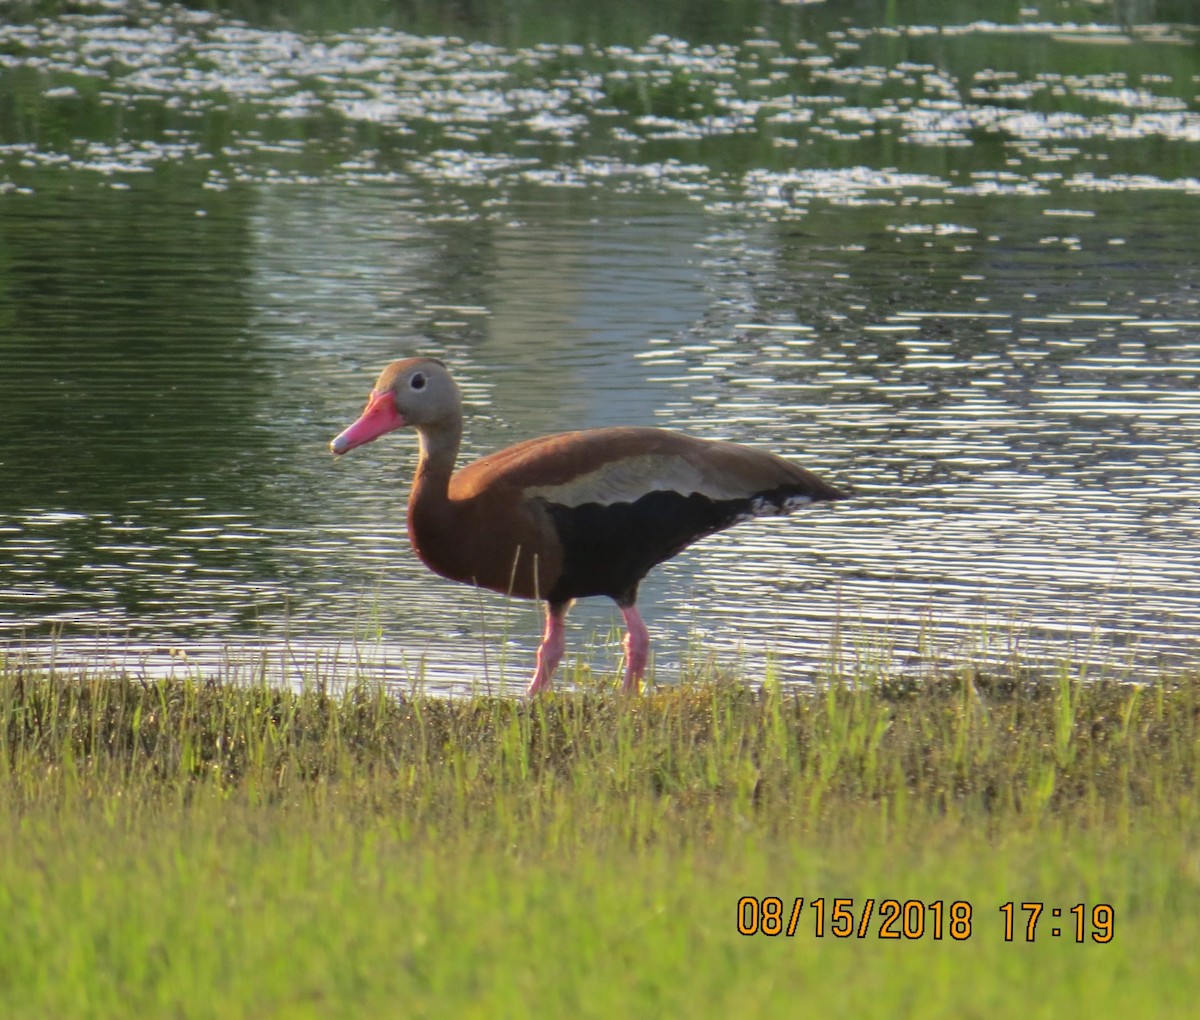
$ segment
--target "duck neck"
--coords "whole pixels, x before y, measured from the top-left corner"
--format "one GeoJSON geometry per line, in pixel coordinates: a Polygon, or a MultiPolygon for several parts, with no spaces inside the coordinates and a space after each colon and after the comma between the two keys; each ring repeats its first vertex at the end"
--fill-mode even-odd
{"type": "Polygon", "coordinates": [[[449,484],[456,460],[461,440],[461,426],[457,428],[446,426],[422,428],[418,433],[420,447],[417,467],[410,499],[410,511],[444,508],[449,500],[449,484]]]}

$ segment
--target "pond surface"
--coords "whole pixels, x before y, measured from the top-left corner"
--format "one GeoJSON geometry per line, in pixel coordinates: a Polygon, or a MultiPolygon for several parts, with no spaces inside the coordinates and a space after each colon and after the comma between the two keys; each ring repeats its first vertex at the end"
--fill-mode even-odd
{"type": "MultiPolygon", "coordinates": [[[[856,500],[716,535],[654,572],[641,590],[661,681],[710,656],[750,675],[804,683],[830,664],[894,668],[1013,658],[1138,678],[1195,661],[1200,630],[1200,516],[1195,495],[1200,456],[1200,31],[1181,3],[894,4],[885,23],[870,4],[666,5],[596,25],[586,5],[482,5],[479,23],[396,24],[367,3],[323,25],[285,3],[225,5],[226,13],[109,1],[21,7],[0,30],[0,650],[149,670],[268,667],[290,679],[346,675],[360,667],[441,690],[524,687],[541,627],[538,609],[432,577],[408,550],[403,515],[416,440],[401,433],[333,462],[326,443],[356,416],[378,370],[393,358],[426,352],[449,362],[468,397],[466,457],[544,432],[613,424],[651,424],[766,446],[856,489],[856,500]]],[[[572,613],[569,651],[600,672],[619,667],[612,605],[593,599],[572,613]]]]}

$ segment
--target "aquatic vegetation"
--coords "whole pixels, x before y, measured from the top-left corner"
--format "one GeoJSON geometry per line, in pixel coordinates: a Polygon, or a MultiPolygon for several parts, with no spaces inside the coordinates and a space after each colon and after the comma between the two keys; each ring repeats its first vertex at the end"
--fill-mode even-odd
{"type": "MultiPolygon", "coordinates": [[[[1066,160],[1079,170],[1098,161],[1104,173],[1120,173],[1125,152],[1150,140],[1183,151],[1200,137],[1188,49],[1195,32],[1186,25],[1138,24],[1123,26],[1031,19],[853,27],[813,14],[809,33],[772,38],[762,26],[736,42],[696,42],[659,32],[632,44],[600,41],[514,45],[450,34],[417,34],[390,27],[324,30],[262,26],[202,10],[153,3],[85,3],[68,13],[31,16],[0,28],[0,70],[21,98],[0,149],[16,187],[21,166],[60,162],[114,177],[181,160],[208,163],[213,188],[239,181],[306,180],[310,171],[281,156],[291,153],[325,164],[321,176],[363,181],[412,172],[439,184],[512,188],[521,183],[610,182],[615,161],[629,168],[642,187],[675,182],[674,162],[704,165],[711,187],[739,188],[739,176],[751,172],[786,173],[802,151],[811,173],[842,163],[847,146],[862,149],[861,163],[889,173],[878,154],[918,173],[924,150],[939,150],[951,170],[954,150],[980,143],[997,146],[1005,170],[1032,188],[1043,166],[1066,160]],[[81,136],[40,138],[38,109],[50,109],[92,124],[81,136]],[[1088,70],[1091,54],[1124,44],[1137,62],[1119,69],[1088,70]],[[499,151],[535,160],[551,173],[524,175],[521,159],[488,162],[499,151]],[[1030,42],[1056,50],[1054,70],[1032,57],[1030,42]],[[756,140],[729,164],[730,148],[713,144],[740,138],[756,140]],[[939,39],[957,47],[948,62],[939,39]]],[[[953,181],[959,193],[970,193],[971,182],[953,181]]]]}

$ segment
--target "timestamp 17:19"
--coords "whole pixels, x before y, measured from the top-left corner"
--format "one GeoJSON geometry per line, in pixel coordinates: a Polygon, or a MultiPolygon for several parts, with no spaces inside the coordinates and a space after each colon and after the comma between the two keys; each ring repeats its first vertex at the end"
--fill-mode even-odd
{"type": "MultiPolygon", "coordinates": [[[[1111,905],[1102,903],[1093,905],[1089,913],[1086,904],[1078,903],[1065,912],[1074,917],[1074,941],[1081,943],[1085,941],[1089,918],[1091,927],[1090,937],[1095,943],[1109,943],[1114,935],[1115,910],[1111,905]]],[[[1018,905],[1010,901],[997,908],[1004,916],[1004,939],[1009,942],[1014,941],[1014,932],[1019,936],[1023,919],[1025,941],[1031,942],[1035,940],[1039,920],[1046,908],[1043,902],[1023,902],[1018,905]],[[1025,912],[1026,918],[1021,918],[1019,911],[1025,912]]],[[[1063,915],[1063,909],[1053,906],[1049,911],[1051,917],[1057,919],[1063,915]]],[[[1056,926],[1049,929],[1052,937],[1070,933],[1056,926]]]]}

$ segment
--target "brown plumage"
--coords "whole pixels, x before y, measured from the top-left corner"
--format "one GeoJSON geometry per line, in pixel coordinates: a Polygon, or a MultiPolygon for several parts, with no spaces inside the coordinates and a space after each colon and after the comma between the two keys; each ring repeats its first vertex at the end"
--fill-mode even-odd
{"type": "Polygon", "coordinates": [[[521,597],[547,601],[546,624],[530,694],[547,689],[564,649],[564,616],[575,598],[604,594],[618,603],[627,624],[625,690],[637,690],[648,656],[648,634],[635,605],[638,585],[649,570],[701,538],[754,516],[786,514],[806,503],[839,500],[848,495],[807,470],[773,454],[732,443],[701,440],[663,429],[626,427],[572,432],[524,441],[453,471],[463,431],[459,390],[444,365],[435,359],[415,358],[391,363],[377,380],[363,415],[330,444],[338,455],[405,425],[416,428],[421,449],[409,503],[408,530],[412,546],[426,565],[441,576],[521,597]]]}

